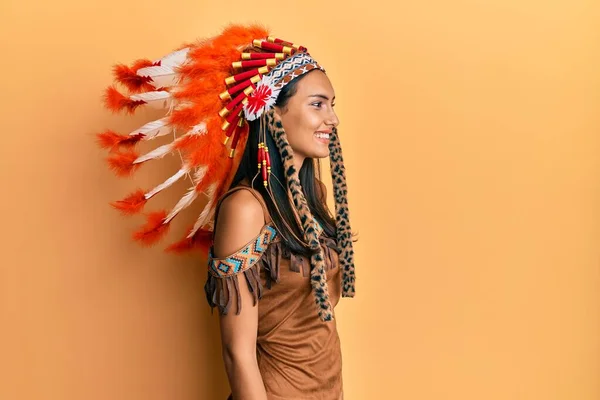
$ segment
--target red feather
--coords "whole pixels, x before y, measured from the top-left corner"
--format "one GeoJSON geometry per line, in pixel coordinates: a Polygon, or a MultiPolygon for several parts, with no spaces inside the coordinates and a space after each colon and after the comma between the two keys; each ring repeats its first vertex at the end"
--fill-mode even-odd
{"type": "Polygon", "coordinates": [[[141,100],[134,101],[120,93],[114,86],[109,86],[106,90],[104,98],[105,104],[107,108],[114,112],[118,112],[124,109],[129,113],[133,113],[137,107],[146,103],[145,101],[141,100]]]}
{"type": "Polygon", "coordinates": [[[120,146],[129,147],[133,147],[141,140],[146,136],[141,133],[136,134],[132,135],[125,135],[119,134],[111,130],[108,130],[104,132],[97,134],[97,141],[99,146],[103,148],[108,149],[112,151],[120,146]]]}
{"type": "Polygon", "coordinates": [[[108,164],[115,172],[119,176],[127,176],[137,169],[141,164],[132,164],[139,156],[135,151],[131,150],[127,150],[122,152],[115,152],[110,155],[107,159],[108,164]]]}
{"type": "Polygon", "coordinates": [[[164,237],[168,231],[169,225],[163,223],[167,215],[167,211],[165,210],[149,213],[147,216],[147,221],[145,225],[133,234],[133,239],[140,242],[145,245],[149,246],[154,244],[164,237]]]}
{"type": "Polygon", "coordinates": [[[112,206],[120,211],[126,215],[132,215],[137,213],[141,211],[147,201],[145,197],[145,191],[138,189],[123,199],[111,203],[112,206]]]}

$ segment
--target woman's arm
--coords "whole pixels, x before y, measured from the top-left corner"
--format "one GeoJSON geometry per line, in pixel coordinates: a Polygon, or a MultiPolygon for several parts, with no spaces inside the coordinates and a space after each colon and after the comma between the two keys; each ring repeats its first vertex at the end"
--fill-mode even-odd
{"type": "MultiPolygon", "coordinates": [[[[223,358],[234,400],[267,400],[266,393],[257,363],[256,352],[256,346],[258,322],[258,307],[253,304],[253,297],[243,274],[238,277],[240,299],[242,305],[240,313],[236,315],[237,305],[237,296],[232,294],[232,303],[227,315],[220,315],[220,324],[223,358]]],[[[244,190],[240,190],[227,197],[221,204],[215,234],[213,251],[215,258],[226,257],[236,252],[258,235],[264,225],[264,217],[261,205],[252,194],[244,190]]]]}

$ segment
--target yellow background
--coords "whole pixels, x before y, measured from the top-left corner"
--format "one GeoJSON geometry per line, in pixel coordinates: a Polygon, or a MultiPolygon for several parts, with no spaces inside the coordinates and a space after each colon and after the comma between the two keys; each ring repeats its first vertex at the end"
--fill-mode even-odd
{"type": "MultiPolygon", "coordinates": [[[[93,134],[109,127],[125,133],[139,125],[145,115],[133,119],[107,113],[100,100],[114,63],[160,57],[182,42],[217,33],[226,22],[264,22],[276,36],[302,43],[327,70],[335,88],[348,176],[353,227],[361,236],[356,246],[357,298],[343,300],[337,311],[343,351],[346,400],[380,399],[593,400],[600,399],[600,117],[600,51],[599,4],[594,0],[550,1],[521,0],[398,2],[313,1],[287,2],[261,9],[272,2],[138,1],[3,1],[0,8],[2,138],[0,163],[2,223],[0,281],[0,399],[104,400],[224,399],[228,390],[218,344],[217,315],[211,317],[204,297],[205,259],[164,255],[160,247],[146,251],[129,241],[130,231],[143,222],[140,218],[124,219],[106,205],[137,187],[150,187],[175,172],[177,159],[143,167],[133,180],[116,179],[104,164],[104,153],[95,146],[93,134]]],[[[178,197],[171,192],[157,197],[153,208],[172,206],[178,197]]],[[[187,224],[177,221],[168,239],[178,239],[187,224]]]]}

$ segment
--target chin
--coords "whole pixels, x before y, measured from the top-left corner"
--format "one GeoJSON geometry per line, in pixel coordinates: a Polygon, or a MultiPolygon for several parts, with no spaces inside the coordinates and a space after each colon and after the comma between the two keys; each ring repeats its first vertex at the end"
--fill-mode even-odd
{"type": "Polygon", "coordinates": [[[329,157],[329,151],[327,148],[327,151],[316,151],[309,157],[312,158],[317,159],[321,159],[329,157]]]}

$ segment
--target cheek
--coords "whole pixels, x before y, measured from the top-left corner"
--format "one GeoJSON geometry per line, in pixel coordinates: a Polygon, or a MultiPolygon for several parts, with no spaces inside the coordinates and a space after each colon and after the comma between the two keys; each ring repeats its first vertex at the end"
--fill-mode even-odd
{"type": "Polygon", "coordinates": [[[300,112],[290,113],[289,114],[287,119],[283,121],[285,130],[288,135],[290,142],[295,141],[296,142],[307,139],[312,137],[319,128],[321,124],[321,120],[319,119],[318,114],[307,109],[300,112]]]}

